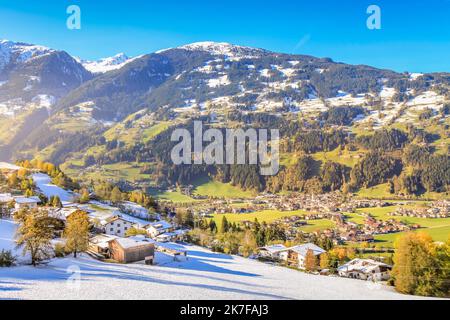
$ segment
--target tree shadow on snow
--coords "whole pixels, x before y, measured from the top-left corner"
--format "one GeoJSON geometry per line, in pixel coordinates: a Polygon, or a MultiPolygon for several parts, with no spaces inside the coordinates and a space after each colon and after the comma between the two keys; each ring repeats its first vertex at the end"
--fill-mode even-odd
{"type": "MultiPolygon", "coordinates": [[[[196,250],[192,250],[190,247],[196,248],[192,245],[187,243],[170,243],[170,247],[177,250],[183,251],[187,251],[189,256],[201,257],[217,259],[232,260],[233,258],[232,256],[224,254],[225,253],[208,252],[196,250]]],[[[164,243],[160,246],[164,247],[164,243]]]]}
{"type": "MultiPolygon", "coordinates": [[[[12,284],[16,285],[18,283],[10,281],[6,281],[0,280],[0,293],[3,292],[17,291],[21,291],[24,289],[17,287],[7,287],[3,285],[12,284]]],[[[0,300],[6,299],[0,295],[0,300]]]]}
{"type": "MultiPolygon", "coordinates": [[[[96,278],[105,278],[145,282],[173,286],[177,286],[198,288],[224,292],[228,292],[262,298],[275,299],[289,299],[286,297],[262,292],[262,290],[258,291],[230,287],[213,284],[203,283],[201,279],[229,283],[232,285],[245,285],[256,289],[257,285],[243,281],[238,281],[219,278],[211,276],[210,273],[216,273],[235,276],[250,277],[258,277],[259,275],[252,273],[231,270],[221,267],[209,264],[200,259],[190,257],[188,261],[170,263],[157,268],[150,266],[131,264],[128,265],[104,263],[93,260],[82,259],[76,260],[64,261],[64,265],[59,265],[60,260],[54,260],[55,264],[47,266],[39,266],[31,272],[29,268],[16,270],[2,274],[5,279],[20,281],[21,284],[32,284],[33,280],[53,282],[67,281],[71,275],[66,270],[68,265],[75,265],[79,267],[81,271],[81,283],[88,281],[95,281],[96,278]],[[159,273],[176,274],[194,281],[192,282],[159,279],[155,276],[159,273]],[[187,270],[204,271],[204,274],[192,274],[173,270],[187,270]],[[161,269],[166,267],[171,270],[167,272],[161,269]],[[149,274],[142,275],[143,269],[149,274]]],[[[0,281],[0,293],[2,287],[0,281]]]]}

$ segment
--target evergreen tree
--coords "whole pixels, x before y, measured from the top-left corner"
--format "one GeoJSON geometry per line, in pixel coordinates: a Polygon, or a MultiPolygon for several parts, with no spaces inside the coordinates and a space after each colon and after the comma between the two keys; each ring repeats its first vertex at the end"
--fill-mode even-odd
{"type": "Polygon", "coordinates": [[[217,226],[214,220],[212,218],[209,223],[209,228],[211,232],[216,233],[217,231],[217,226]]]}
{"type": "Polygon", "coordinates": [[[221,229],[221,233],[225,233],[228,232],[229,228],[229,224],[227,218],[226,220],[226,216],[223,216],[222,221],[221,229]]]}
{"type": "Polygon", "coordinates": [[[58,197],[57,195],[53,197],[52,204],[53,207],[57,207],[62,208],[62,203],[59,197],[59,195],[58,197]]]}

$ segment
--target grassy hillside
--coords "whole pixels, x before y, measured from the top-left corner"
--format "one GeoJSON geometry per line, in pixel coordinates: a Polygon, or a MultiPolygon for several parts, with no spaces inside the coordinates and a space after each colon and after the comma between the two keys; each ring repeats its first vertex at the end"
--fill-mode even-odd
{"type": "Polygon", "coordinates": [[[151,189],[149,193],[156,198],[162,200],[172,201],[174,203],[194,203],[199,201],[181,193],[182,192],[176,191],[164,191],[153,189],[151,189]]]}
{"type": "Polygon", "coordinates": [[[210,180],[207,177],[198,179],[193,182],[194,190],[194,194],[201,196],[211,197],[228,198],[249,198],[256,195],[256,193],[252,191],[246,191],[242,190],[238,187],[234,186],[229,183],[224,183],[210,180]]]}

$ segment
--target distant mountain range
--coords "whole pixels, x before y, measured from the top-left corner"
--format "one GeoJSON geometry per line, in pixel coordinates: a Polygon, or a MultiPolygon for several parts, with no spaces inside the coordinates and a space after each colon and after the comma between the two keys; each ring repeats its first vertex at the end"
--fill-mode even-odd
{"type": "Polygon", "coordinates": [[[396,117],[401,107],[415,107],[425,102],[433,109],[441,107],[450,83],[450,73],[419,74],[399,73],[363,65],[352,65],[335,62],[329,58],[317,58],[312,56],[277,53],[261,49],[232,45],[227,43],[201,42],[130,58],[123,53],[97,61],[87,61],[73,57],[68,53],[40,46],[3,40],[0,44],[0,125],[6,129],[0,136],[0,158],[4,160],[47,149],[62,137],[96,129],[100,135],[116,126],[116,132],[125,125],[133,128],[135,124],[128,118],[136,113],[153,116],[158,120],[175,120],[189,115],[215,112],[220,117],[221,113],[232,110],[281,115],[303,113],[323,112],[334,106],[366,106],[368,113],[358,121],[372,121],[374,126],[382,126],[396,117]],[[370,104],[378,98],[386,110],[375,113],[370,104]]]}

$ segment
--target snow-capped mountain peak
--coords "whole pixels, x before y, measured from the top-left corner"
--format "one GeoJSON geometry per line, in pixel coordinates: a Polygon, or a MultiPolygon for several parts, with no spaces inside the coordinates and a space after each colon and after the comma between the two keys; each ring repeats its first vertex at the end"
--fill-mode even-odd
{"type": "MultiPolygon", "coordinates": [[[[232,59],[251,58],[255,57],[267,52],[266,50],[236,45],[224,42],[219,42],[205,41],[203,42],[197,42],[177,47],[177,49],[181,49],[195,51],[204,51],[209,53],[213,55],[220,55],[225,56],[232,59]]],[[[161,53],[171,49],[167,49],[156,52],[161,53]]]]}
{"type": "Polygon", "coordinates": [[[129,58],[126,54],[122,53],[120,53],[112,57],[105,58],[100,60],[104,65],[118,65],[123,63],[130,59],[129,58]]]}
{"type": "Polygon", "coordinates": [[[34,58],[42,56],[56,51],[44,46],[30,44],[10,41],[8,40],[0,40],[0,70],[2,70],[6,65],[12,61],[16,63],[24,63],[34,58]]]}
{"type": "Polygon", "coordinates": [[[84,67],[89,71],[93,73],[104,73],[113,70],[119,69],[129,62],[133,60],[123,53],[120,53],[116,55],[111,57],[101,59],[97,61],[81,61],[84,67]]]}

